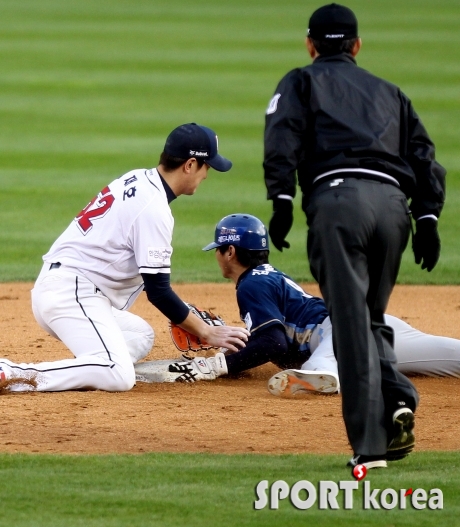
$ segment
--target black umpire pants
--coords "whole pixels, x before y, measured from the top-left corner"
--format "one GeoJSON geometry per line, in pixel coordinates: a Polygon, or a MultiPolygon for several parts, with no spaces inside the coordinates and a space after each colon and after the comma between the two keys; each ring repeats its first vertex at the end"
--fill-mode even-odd
{"type": "Polygon", "coordinates": [[[391,440],[392,413],[403,404],[415,411],[418,401],[416,389],[408,379],[397,371],[392,329],[384,324],[384,314],[399,271],[402,254],[407,244],[410,230],[410,217],[406,198],[399,188],[388,183],[364,179],[350,178],[345,174],[337,174],[337,180],[320,183],[303,203],[309,226],[307,248],[312,274],[318,282],[332,321],[334,350],[337,360],[341,387],[343,416],[349,440],[355,454],[370,455],[384,455],[391,440]]]}

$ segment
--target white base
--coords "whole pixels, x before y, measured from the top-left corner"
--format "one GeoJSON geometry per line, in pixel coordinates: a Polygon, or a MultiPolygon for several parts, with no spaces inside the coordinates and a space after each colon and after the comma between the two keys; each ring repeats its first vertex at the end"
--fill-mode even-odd
{"type": "Polygon", "coordinates": [[[168,368],[170,364],[183,361],[185,359],[181,358],[152,361],[141,362],[134,365],[136,377],[136,382],[153,383],[175,382],[176,380],[181,374],[177,373],[169,372],[168,368]]]}

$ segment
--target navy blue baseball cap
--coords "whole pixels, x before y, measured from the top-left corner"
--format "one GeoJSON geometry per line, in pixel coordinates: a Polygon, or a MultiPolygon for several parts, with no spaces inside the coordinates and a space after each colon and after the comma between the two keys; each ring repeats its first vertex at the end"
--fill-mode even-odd
{"type": "Polygon", "coordinates": [[[201,159],[211,167],[220,172],[225,172],[231,169],[232,165],[231,161],[218,154],[218,138],[215,132],[209,128],[193,123],[188,123],[175,128],[168,136],[165,144],[164,151],[168,155],[182,159],[189,159],[193,157],[197,159],[201,159]]]}
{"type": "Polygon", "coordinates": [[[348,40],[358,37],[358,22],[356,17],[352,10],[340,4],[333,3],[324,6],[318,9],[312,14],[310,18],[307,36],[319,41],[330,40],[348,40]]]}
{"type": "Polygon", "coordinates": [[[261,220],[254,216],[247,214],[236,213],[226,216],[219,221],[215,228],[214,243],[213,241],[201,250],[208,251],[224,245],[232,245],[241,247],[248,250],[269,250],[268,234],[265,226],[261,220]]]}

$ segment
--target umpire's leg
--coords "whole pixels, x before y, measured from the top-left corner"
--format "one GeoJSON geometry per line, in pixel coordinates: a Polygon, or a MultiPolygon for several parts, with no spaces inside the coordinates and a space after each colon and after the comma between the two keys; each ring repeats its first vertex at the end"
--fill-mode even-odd
{"type": "MultiPolygon", "coordinates": [[[[355,454],[374,455],[384,455],[387,447],[387,436],[385,422],[385,404],[381,386],[382,381],[379,349],[371,325],[371,315],[367,304],[369,288],[368,252],[379,221],[374,201],[387,200],[386,194],[394,188],[388,185],[370,181],[344,178],[344,182],[332,186],[326,182],[315,188],[305,209],[309,225],[308,250],[312,273],[318,281],[332,320],[334,348],[337,358],[342,394],[343,415],[350,442],[355,454]]],[[[391,246],[397,248],[398,257],[396,262],[392,261],[384,264],[397,272],[402,251],[407,241],[408,218],[400,202],[399,209],[391,217],[382,220],[392,223],[392,233],[391,246]]]]}
{"type": "Polygon", "coordinates": [[[407,202],[404,194],[397,189],[387,185],[382,185],[388,195],[387,199],[376,200],[374,207],[376,216],[379,220],[376,225],[375,233],[369,249],[368,263],[370,282],[367,300],[371,316],[371,328],[379,351],[382,381],[382,389],[385,405],[386,422],[389,430],[393,430],[392,421],[393,412],[403,406],[407,406],[414,412],[418,403],[418,395],[414,386],[403,374],[398,371],[396,357],[394,351],[394,336],[393,329],[385,323],[384,314],[388,305],[388,301],[397,277],[402,252],[406,246],[410,228],[407,202]],[[406,224],[406,235],[398,239],[394,233],[400,231],[404,233],[404,224],[406,224]],[[405,219],[400,213],[401,206],[406,212],[405,219]]]}

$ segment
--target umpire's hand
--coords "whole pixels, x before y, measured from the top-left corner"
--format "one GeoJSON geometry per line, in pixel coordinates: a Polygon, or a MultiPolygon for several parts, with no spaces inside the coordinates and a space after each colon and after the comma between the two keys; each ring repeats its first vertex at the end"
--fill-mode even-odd
{"type": "Polygon", "coordinates": [[[416,231],[413,236],[412,242],[412,246],[415,258],[415,263],[418,264],[422,263],[422,269],[427,269],[428,273],[433,269],[439,260],[441,244],[437,228],[437,221],[433,218],[423,218],[416,221],[416,231]]]}
{"type": "Polygon", "coordinates": [[[291,228],[293,223],[293,203],[291,199],[273,198],[273,213],[269,223],[269,235],[274,246],[281,252],[284,248],[289,248],[290,244],[285,239],[291,228]]]}

